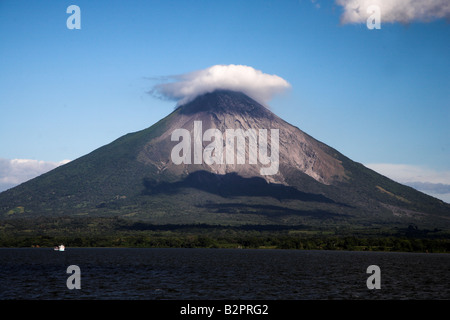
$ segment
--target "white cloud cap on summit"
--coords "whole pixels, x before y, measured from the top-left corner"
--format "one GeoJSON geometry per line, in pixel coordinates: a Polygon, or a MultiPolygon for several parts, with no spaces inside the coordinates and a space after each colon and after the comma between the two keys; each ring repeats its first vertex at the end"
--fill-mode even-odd
{"type": "Polygon", "coordinates": [[[381,12],[381,22],[396,22],[407,23],[415,21],[429,22],[430,21],[443,18],[448,19],[450,18],[450,0],[336,0],[336,3],[344,8],[344,12],[341,18],[342,23],[365,23],[370,15],[367,11],[367,8],[372,5],[375,5],[379,7],[381,12]]]}
{"type": "Polygon", "coordinates": [[[249,66],[230,64],[232,65],[215,65],[209,68],[167,78],[174,80],[173,82],[159,84],[153,87],[152,94],[172,100],[177,100],[179,105],[189,102],[199,95],[211,92],[218,89],[240,91],[248,95],[261,103],[265,103],[278,94],[291,87],[287,81],[276,75],[266,74],[249,66]]]}

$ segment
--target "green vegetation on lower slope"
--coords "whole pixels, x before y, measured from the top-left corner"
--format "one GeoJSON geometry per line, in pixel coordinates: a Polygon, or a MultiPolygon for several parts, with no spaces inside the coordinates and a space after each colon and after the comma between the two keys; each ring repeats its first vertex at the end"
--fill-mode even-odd
{"type": "Polygon", "coordinates": [[[154,174],[153,167],[145,165],[136,160],[137,154],[148,141],[160,135],[165,130],[165,124],[177,112],[175,111],[170,115],[149,128],[136,132],[127,134],[108,144],[95,150],[90,153],[7,191],[0,193],[0,218],[16,208],[23,207],[24,216],[36,216],[36,214],[47,216],[53,216],[75,214],[84,214],[95,212],[97,208],[106,202],[111,202],[138,194],[142,191],[143,177],[154,174]]]}
{"type": "Polygon", "coordinates": [[[369,195],[373,200],[411,210],[418,212],[423,212],[435,216],[446,216],[450,220],[450,205],[438,199],[418,191],[413,188],[396,182],[366,167],[359,163],[353,161],[342,155],[339,156],[350,177],[349,183],[338,185],[348,190],[347,194],[352,196],[359,195],[369,195]]]}

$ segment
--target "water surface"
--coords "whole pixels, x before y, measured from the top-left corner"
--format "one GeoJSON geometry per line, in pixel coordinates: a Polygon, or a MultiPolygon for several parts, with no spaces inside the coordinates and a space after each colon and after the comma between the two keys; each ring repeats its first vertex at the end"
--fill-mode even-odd
{"type": "Polygon", "coordinates": [[[0,299],[148,299],[258,299],[281,300],[340,299],[450,299],[450,289],[448,277],[450,269],[450,254],[328,251],[225,249],[144,249],[122,248],[69,248],[63,253],[46,248],[0,249],[0,299]],[[366,281],[369,276],[366,272],[368,265],[378,265],[381,270],[381,290],[371,290],[367,288],[366,281]],[[81,289],[69,290],[65,284],[70,275],[66,271],[69,265],[78,265],[81,271],[81,289]]]}

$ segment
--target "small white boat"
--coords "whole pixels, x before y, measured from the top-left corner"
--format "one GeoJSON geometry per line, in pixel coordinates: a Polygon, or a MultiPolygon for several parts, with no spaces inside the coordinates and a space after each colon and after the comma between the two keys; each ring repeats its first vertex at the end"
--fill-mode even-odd
{"type": "Polygon", "coordinates": [[[62,244],[58,246],[55,246],[54,250],[57,251],[65,251],[65,246],[62,244]]]}

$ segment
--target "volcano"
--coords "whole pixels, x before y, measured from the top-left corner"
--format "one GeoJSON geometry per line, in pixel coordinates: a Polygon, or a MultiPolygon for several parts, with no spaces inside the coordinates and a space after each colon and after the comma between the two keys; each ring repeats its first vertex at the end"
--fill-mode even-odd
{"type": "Polygon", "coordinates": [[[350,159],[280,118],[264,106],[241,92],[218,90],[197,97],[190,102],[175,109],[172,113],[147,129],[128,134],[86,155],[0,194],[0,215],[1,219],[72,216],[104,217],[115,216],[140,220],[158,224],[201,224],[240,225],[251,224],[324,226],[331,229],[343,226],[362,227],[402,227],[413,224],[428,228],[450,229],[450,205],[407,186],[395,182],[350,159]]]}

